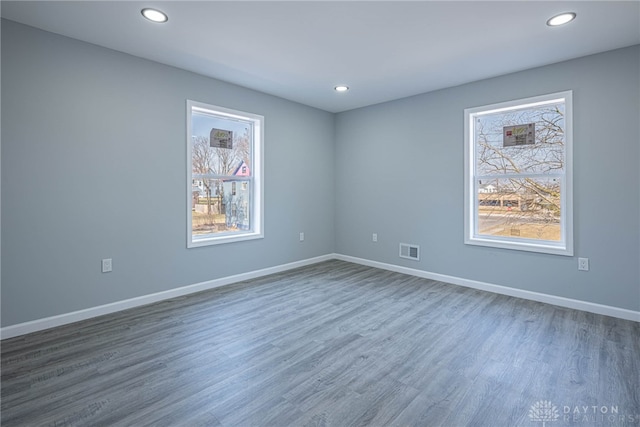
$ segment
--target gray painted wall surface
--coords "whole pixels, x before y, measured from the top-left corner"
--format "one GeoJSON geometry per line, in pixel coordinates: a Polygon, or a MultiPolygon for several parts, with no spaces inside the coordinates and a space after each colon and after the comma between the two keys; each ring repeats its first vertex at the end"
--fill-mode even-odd
{"type": "Polygon", "coordinates": [[[336,179],[338,183],[336,198],[336,252],[357,257],[516,288],[634,310],[640,310],[640,207],[639,188],[640,46],[622,49],[339,114],[336,120],[336,179]],[[574,115],[574,208],[575,258],[463,245],[463,112],[465,108],[555,92],[573,89],[574,115]],[[398,258],[398,242],[420,244],[422,259],[418,262],[398,258]],[[591,271],[582,273],[577,270],[577,257],[590,257],[591,271]],[[372,243],[372,233],[378,233],[378,243],[372,243]]]}
{"type": "Polygon", "coordinates": [[[329,113],[205,77],[2,20],[2,327],[188,285],[331,253],[334,248],[333,168],[334,164],[334,116],[329,113]],[[265,116],[265,239],[187,250],[186,246],[186,99],[219,105],[265,116]],[[101,274],[100,259],[113,258],[113,273],[101,274]],[[298,232],[305,231],[306,242],[298,243],[298,232]]]}

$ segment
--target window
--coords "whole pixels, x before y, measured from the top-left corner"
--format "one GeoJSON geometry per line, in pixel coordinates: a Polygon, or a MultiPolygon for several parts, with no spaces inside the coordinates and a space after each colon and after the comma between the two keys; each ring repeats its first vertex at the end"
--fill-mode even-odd
{"type": "Polygon", "coordinates": [[[567,91],[548,95],[473,108],[465,109],[465,244],[477,245],[571,256],[573,252],[572,202],[572,91],[567,91]]]}
{"type": "Polygon", "coordinates": [[[264,120],[262,116],[187,100],[187,156],[188,184],[187,219],[188,248],[258,238],[263,238],[263,159],[262,155],[264,120]]]}

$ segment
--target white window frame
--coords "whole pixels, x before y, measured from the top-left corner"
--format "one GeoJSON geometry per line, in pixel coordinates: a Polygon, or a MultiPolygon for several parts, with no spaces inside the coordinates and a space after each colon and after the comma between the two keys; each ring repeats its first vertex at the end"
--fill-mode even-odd
{"type": "MultiPolygon", "coordinates": [[[[464,154],[464,240],[465,244],[558,255],[573,256],[573,124],[572,91],[564,91],[555,93],[471,108],[464,109],[464,137],[465,141],[464,154]],[[483,115],[505,111],[528,108],[559,102],[563,100],[565,107],[565,130],[565,161],[563,173],[557,173],[561,178],[561,193],[560,197],[561,209],[560,221],[561,227],[561,239],[557,242],[553,241],[484,235],[478,234],[478,191],[476,185],[481,176],[476,174],[475,130],[476,118],[483,115]]],[[[504,175],[510,177],[528,175],[532,174],[504,175]]]]}
{"type": "MultiPolygon", "coordinates": [[[[187,100],[187,133],[186,137],[187,157],[187,247],[191,248],[250,240],[255,239],[260,239],[264,237],[264,152],[264,116],[195,101],[187,100]],[[231,119],[251,122],[253,126],[253,132],[251,168],[251,177],[241,177],[243,181],[250,181],[251,194],[250,199],[250,230],[227,233],[214,233],[206,235],[198,235],[196,240],[192,232],[192,183],[193,179],[192,162],[192,113],[194,111],[208,112],[216,116],[231,119]]],[[[210,178],[221,178],[212,174],[210,178]]]]}

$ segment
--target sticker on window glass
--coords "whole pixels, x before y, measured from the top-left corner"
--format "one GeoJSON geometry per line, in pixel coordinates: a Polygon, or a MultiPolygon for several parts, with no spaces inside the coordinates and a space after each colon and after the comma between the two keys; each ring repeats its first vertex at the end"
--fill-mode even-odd
{"type": "Polygon", "coordinates": [[[503,127],[503,147],[519,146],[524,145],[533,145],[535,142],[535,123],[530,123],[528,124],[508,126],[503,127]]]}
{"type": "Polygon", "coordinates": [[[210,147],[232,149],[233,139],[233,132],[229,130],[224,130],[220,129],[212,128],[210,134],[210,147]]]}

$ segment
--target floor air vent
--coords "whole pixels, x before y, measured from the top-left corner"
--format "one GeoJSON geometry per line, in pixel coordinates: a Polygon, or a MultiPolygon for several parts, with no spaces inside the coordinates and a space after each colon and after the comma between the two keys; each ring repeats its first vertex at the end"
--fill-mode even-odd
{"type": "Polygon", "coordinates": [[[408,244],[400,243],[400,248],[399,255],[401,258],[405,258],[415,260],[419,260],[419,246],[417,245],[408,244]]]}

